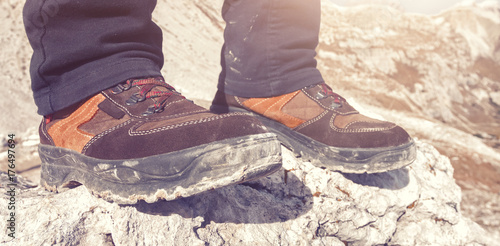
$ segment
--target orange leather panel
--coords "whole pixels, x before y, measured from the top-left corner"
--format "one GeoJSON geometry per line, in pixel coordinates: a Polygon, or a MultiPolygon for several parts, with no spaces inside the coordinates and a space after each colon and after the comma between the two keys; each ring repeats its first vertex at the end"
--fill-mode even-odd
{"type": "Polygon", "coordinates": [[[105,96],[98,94],[90,99],[76,110],[68,117],[55,123],[48,131],[49,134],[52,138],[56,146],[71,149],[76,151],[81,152],[86,143],[95,136],[91,134],[78,129],[79,126],[91,120],[98,111],[98,104],[105,100],[105,96]]]}
{"type": "Polygon", "coordinates": [[[305,121],[301,119],[285,114],[282,110],[283,107],[300,92],[300,90],[295,92],[275,97],[267,98],[251,98],[243,102],[243,105],[248,108],[255,112],[277,121],[285,125],[290,128],[294,128],[304,123],[305,121]]]}

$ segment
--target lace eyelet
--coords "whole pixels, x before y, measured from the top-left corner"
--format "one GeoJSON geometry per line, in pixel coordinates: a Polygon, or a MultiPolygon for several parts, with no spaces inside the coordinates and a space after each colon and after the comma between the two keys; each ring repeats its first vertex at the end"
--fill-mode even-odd
{"type": "Polygon", "coordinates": [[[120,84],[116,86],[111,89],[111,92],[116,95],[117,94],[119,94],[123,92],[124,90],[123,86],[121,85],[123,84],[120,84]]]}
{"type": "Polygon", "coordinates": [[[146,111],[142,113],[142,116],[148,116],[154,114],[156,109],[155,108],[154,106],[150,106],[146,111]]]}
{"type": "Polygon", "coordinates": [[[333,109],[336,109],[342,107],[342,104],[340,103],[336,103],[334,101],[330,107],[333,109]]]}
{"type": "Polygon", "coordinates": [[[130,89],[133,86],[130,83],[127,82],[119,84],[111,89],[111,92],[116,95],[117,94],[119,94],[130,89]]]}
{"type": "Polygon", "coordinates": [[[160,113],[164,111],[164,108],[162,107],[158,108],[155,108],[154,114],[155,113],[160,113]]]}
{"type": "Polygon", "coordinates": [[[321,92],[318,92],[315,97],[318,101],[319,100],[323,99],[327,97],[328,96],[321,92]]]}
{"type": "Polygon", "coordinates": [[[133,105],[139,102],[145,101],[146,97],[145,95],[141,95],[138,93],[136,93],[132,95],[126,102],[127,105],[133,105]]]}

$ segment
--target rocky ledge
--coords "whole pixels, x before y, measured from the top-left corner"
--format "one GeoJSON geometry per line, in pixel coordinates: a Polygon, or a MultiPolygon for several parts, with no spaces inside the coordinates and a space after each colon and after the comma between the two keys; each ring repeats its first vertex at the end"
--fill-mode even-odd
{"type": "MultiPolygon", "coordinates": [[[[283,170],[266,178],[170,202],[142,203],[132,206],[120,206],[94,197],[82,186],[58,194],[48,192],[39,186],[35,187],[19,176],[15,198],[15,239],[8,237],[7,223],[1,223],[3,233],[0,243],[8,245],[330,245],[493,245],[493,240],[481,227],[462,215],[460,209],[461,191],[453,178],[453,169],[448,158],[442,155],[430,145],[417,141],[418,149],[417,160],[409,167],[387,173],[354,175],[335,172],[317,168],[306,162],[302,162],[284,149],[283,170]]],[[[2,172],[0,191],[7,193],[8,176],[2,172]]],[[[1,208],[0,213],[2,218],[9,218],[12,211],[1,208]]]]}

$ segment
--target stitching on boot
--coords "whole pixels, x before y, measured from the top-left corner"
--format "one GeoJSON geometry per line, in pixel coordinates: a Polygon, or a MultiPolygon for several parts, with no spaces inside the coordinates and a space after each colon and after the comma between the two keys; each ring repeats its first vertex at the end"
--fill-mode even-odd
{"type": "Polygon", "coordinates": [[[325,111],[316,117],[301,125],[294,129],[296,131],[300,130],[314,123],[322,118],[330,112],[327,110],[325,110],[325,111]]]}
{"type": "Polygon", "coordinates": [[[354,129],[356,130],[348,129],[343,129],[337,128],[334,124],[335,116],[337,115],[333,115],[330,120],[330,128],[335,131],[341,133],[362,133],[373,132],[377,132],[392,129],[395,127],[389,128],[378,128],[360,129],[354,129]]]}
{"type": "Polygon", "coordinates": [[[253,98],[246,101],[248,106],[246,107],[253,111],[266,117],[277,121],[285,125],[290,128],[294,128],[305,122],[303,120],[287,114],[282,111],[283,106],[286,104],[296,96],[300,91],[296,91],[291,93],[290,93],[279,96],[268,98],[253,98]],[[255,108],[267,102],[273,102],[271,106],[266,107],[262,107],[260,111],[255,108]]]}
{"type": "Polygon", "coordinates": [[[329,110],[330,110],[337,113],[338,114],[342,115],[346,115],[354,113],[360,113],[357,110],[345,112],[341,112],[335,109],[328,107],[323,104],[318,100],[314,97],[309,94],[308,92],[303,89],[302,88],[302,92],[308,96],[311,99],[316,102],[324,108],[324,109],[329,110]]]}
{"type": "Polygon", "coordinates": [[[241,106],[245,108],[248,108],[244,106],[239,97],[235,96],[233,96],[237,103],[241,106]]]}
{"type": "Polygon", "coordinates": [[[288,116],[288,115],[282,112],[282,109],[284,106],[286,104],[294,98],[298,93],[299,92],[294,92],[296,93],[292,93],[284,95],[277,101],[266,110],[263,114],[265,115],[267,111],[272,109],[272,108],[283,100],[286,100],[278,107],[278,111],[282,113],[281,114],[288,116]]]}
{"type": "MultiPolygon", "coordinates": [[[[286,122],[289,124],[284,124],[288,127],[291,128],[295,128],[300,125],[304,123],[304,120],[302,120],[293,116],[287,114],[282,111],[283,107],[294,98],[299,92],[300,91],[295,91],[297,92],[287,94],[283,96],[276,102],[267,109],[263,114],[265,116],[269,116],[265,114],[270,110],[275,108],[276,105],[279,105],[277,109],[276,108],[278,119],[282,119],[284,118],[288,119],[293,122],[286,122]]],[[[277,120],[281,123],[284,123],[279,120],[277,120]]]]}
{"type": "Polygon", "coordinates": [[[81,152],[86,143],[94,137],[93,135],[78,129],[79,126],[91,120],[98,110],[97,105],[105,99],[100,93],[87,101],[84,106],[79,108],[68,117],[58,122],[48,130],[49,135],[61,135],[60,140],[59,138],[53,139],[54,145],[71,149],[76,151],[81,152]],[[63,137],[68,133],[71,135],[76,135],[72,141],[62,141],[63,137]]]}
{"type": "Polygon", "coordinates": [[[97,135],[88,142],[84,147],[82,151],[83,154],[87,154],[86,153],[89,147],[98,140],[108,134],[118,129],[131,123],[132,121],[132,119],[129,120],[123,123],[113,127],[97,135]]]}
{"type": "MultiPolygon", "coordinates": [[[[257,101],[258,102],[252,105],[248,107],[253,110],[253,108],[258,106],[263,103],[268,101],[273,98],[266,98],[264,99],[263,99],[259,101],[258,99],[254,99],[253,101],[257,101]]],[[[249,99],[249,101],[251,100],[253,99],[249,99]]]]}
{"type": "MultiPolygon", "coordinates": [[[[374,122],[364,121],[355,121],[348,123],[344,128],[346,129],[352,125],[352,124],[359,123],[372,123],[374,122]]],[[[391,127],[379,128],[373,128],[371,129],[376,129],[389,130],[394,128],[395,124],[391,124],[391,127]]]]}
{"type": "MultiPolygon", "coordinates": [[[[198,110],[172,115],[163,116],[154,118],[156,120],[160,120],[172,118],[175,118],[179,116],[197,113],[202,112],[209,112],[205,109],[202,109],[198,110]]],[[[106,92],[103,91],[102,93],[106,96],[105,97],[111,101],[117,106],[124,110],[131,116],[141,119],[147,119],[147,117],[136,115],[132,114],[128,109],[117,102],[108,96],[106,92]]],[[[185,99],[182,99],[171,103],[181,102],[185,99]]]]}
{"type": "Polygon", "coordinates": [[[200,120],[190,121],[173,125],[166,126],[149,130],[139,131],[135,131],[139,126],[140,122],[130,128],[129,133],[130,136],[141,136],[148,135],[159,132],[163,131],[170,130],[186,126],[200,124],[217,120],[229,117],[235,116],[250,115],[247,113],[242,113],[236,112],[234,113],[222,115],[218,115],[211,117],[205,118],[200,120]]]}
{"type": "MultiPolygon", "coordinates": [[[[79,111],[77,115],[75,115],[71,114],[68,118],[68,121],[73,122],[73,119],[80,116],[83,113],[87,110],[91,103],[92,102],[94,101],[94,97],[89,100],[89,103],[86,103],[84,108],[82,110],[78,109],[77,110],[79,111]]],[[[52,131],[52,129],[54,129],[53,131],[59,132],[61,127],[67,125],[63,123],[65,123],[65,120],[62,120],[58,122],[48,130],[52,131]]],[[[67,126],[71,126],[73,124],[71,124],[67,126]]]]}

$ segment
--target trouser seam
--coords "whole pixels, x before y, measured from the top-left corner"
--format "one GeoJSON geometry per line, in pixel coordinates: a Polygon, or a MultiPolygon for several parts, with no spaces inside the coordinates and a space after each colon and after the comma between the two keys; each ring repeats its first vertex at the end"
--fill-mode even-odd
{"type": "MultiPolygon", "coordinates": [[[[40,70],[41,70],[42,66],[46,63],[47,59],[45,47],[43,41],[44,38],[47,32],[47,31],[46,27],[47,23],[42,23],[43,25],[43,31],[40,37],[39,41],[42,53],[42,57],[43,57],[42,61],[39,66],[38,66],[36,71],[37,71],[38,76],[44,83],[48,88],[48,98],[49,106],[50,110],[53,110],[53,106],[51,102],[51,97],[53,89],[51,84],[47,82],[47,81],[40,70]]],[[[38,13],[42,19],[43,21],[42,11],[44,7],[47,2],[48,1],[44,0],[40,7],[38,11],[38,13]]]]}

